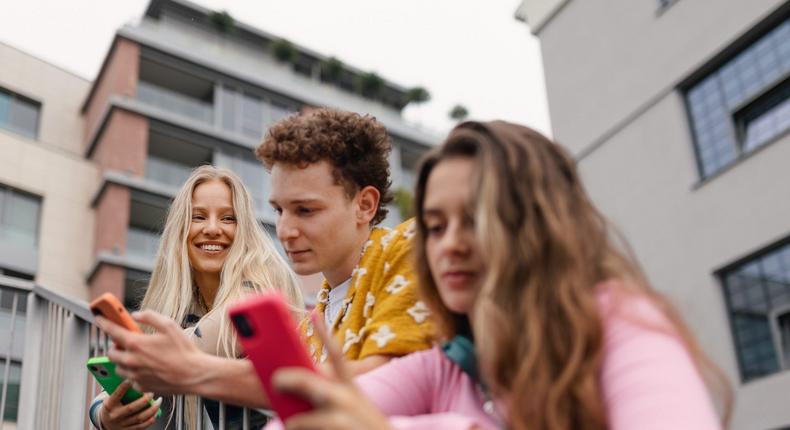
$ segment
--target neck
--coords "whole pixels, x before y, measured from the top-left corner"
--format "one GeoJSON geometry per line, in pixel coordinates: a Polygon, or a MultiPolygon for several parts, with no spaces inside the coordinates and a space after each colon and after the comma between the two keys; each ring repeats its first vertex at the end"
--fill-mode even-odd
{"type": "Polygon", "coordinates": [[[361,255],[362,248],[370,236],[371,228],[366,226],[360,230],[352,247],[350,247],[347,254],[339,266],[327,271],[322,272],[330,288],[335,288],[350,278],[353,271],[359,262],[361,255]]]}
{"type": "Polygon", "coordinates": [[[220,274],[193,273],[193,279],[198,289],[198,292],[210,311],[213,307],[214,302],[220,283],[220,274]]]}

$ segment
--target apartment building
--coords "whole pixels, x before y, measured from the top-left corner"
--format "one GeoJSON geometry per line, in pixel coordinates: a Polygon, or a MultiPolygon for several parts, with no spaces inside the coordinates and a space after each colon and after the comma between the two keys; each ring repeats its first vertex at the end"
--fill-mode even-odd
{"type": "MultiPolygon", "coordinates": [[[[258,217],[272,235],[275,215],[267,202],[269,176],[252,154],[268,125],[288,115],[318,106],[330,106],[374,115],[387,126],[396,145],[391,158],[395,185],[410,187],[414,163],[435,139],[405,123],[399,113],[406,103],[406,89],[385,81],[377,98],[364,97],[354,90],[361,71],[343,65],[332,80],[321,70],[328,58],[306,48],[296,46],[221,14],[182,0],[152,0],[140,22],[120,28],[100,72],[82,106],[84,124],[82,153],[100,169],[100,183],[90,201],[95,213],[94,260],[86,278],[92,295],[108,291],[124,297],[129,305],[143,294],[168,202],[193,167],[207,163],[229,168],[241,176],[254,195],[258,217]],[[292,50],[289,60],[277,56],[278,45],[289,44],[292,50]]],[[[307,290],[317,288],[317,277],[303,280],[307,290]]],[[[388,223],[397,223],[397,211],[393,211],[388,223]]]]}
{"type": "Polygon", "coordinates": [[[604,2],[573,0],[524,0],[516,13],[541,41],[553,136],[575,154],[587,187],[597,204],[627,236],[655,288],[667,294],[677,304],[709,355],[726,371],[734,385],[737,397],[732,429],[761,430],[790,428],[790,413],[785,395],[790,389],[790,251],[790,15],[790,2],[775,0],[616,0],[604,2]]]}

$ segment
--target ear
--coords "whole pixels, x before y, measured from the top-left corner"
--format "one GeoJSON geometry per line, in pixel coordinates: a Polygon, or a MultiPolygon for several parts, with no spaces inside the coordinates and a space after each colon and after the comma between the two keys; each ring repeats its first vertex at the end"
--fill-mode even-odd
{"type": "Polygon", "coordinates": [[[374,186],[366,186],[359,191],[355,199],[356,201],[356,223],[362,225],[369,225],[371,221],[375,216],[378,209],[380,198],[380,193],[374,186]]]}

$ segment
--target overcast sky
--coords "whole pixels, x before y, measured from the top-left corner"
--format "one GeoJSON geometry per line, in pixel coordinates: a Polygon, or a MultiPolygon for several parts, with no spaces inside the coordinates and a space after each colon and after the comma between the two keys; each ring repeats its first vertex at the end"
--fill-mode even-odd
{"type": "MultiPolygon", "coordinates": [[[[346,63],[368,70],[408,87],[422,85],[433,95],[429,103],[403,110],[407,119],[442,134],[453,124],[446,114],[457,102],[466,105],[474,119],[501,118],[529,125],[549,135],[550,130],[539,45],[526,26],[512,18],[519,0],[196,0],[199,5],[218,10],[226,10],[236,19],[328,55],[334,55],[346,63]]],[[[6,4],[0,15],[0,41],[21,49],[91,80],[95,77],[116,30],[125,23],[140,20],[149,0],[26,0],[6,4]]]]}

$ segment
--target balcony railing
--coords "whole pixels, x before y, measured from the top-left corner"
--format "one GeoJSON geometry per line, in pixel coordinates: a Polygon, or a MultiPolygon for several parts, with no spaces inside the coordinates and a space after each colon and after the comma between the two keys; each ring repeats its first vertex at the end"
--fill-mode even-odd
{"type": "Polygon", "coordinates": [[[137,90],[137,98],[142,101],[164,109],[168,111],[172,111],[183,115],[212,125],[214,121],[214,112],[212,104],[185,95],[145,81],[138,81],[137,90]]]}
{"type": "MultiPolygon", "coordinates": [[[[0,288],[15,292],[11,305],[10,337],[24,336],[24,348],[19,397],[19,405],[16,429],[60,429],[64,430],[93,429],[86,414],[90,402],[99,392],[100,388],[89,375],[85,363],[90,356],[106,355],[110,342],[107,337],[93,322],[93,318],[85,302],[69,298],[49,289],[24,281],[0,276],[0,288]],[[26,294],[27,300],[23,313],[20,304],[26,294]],[[16,333],[21,324],[24,317],[24,333],[16,333]]],[[[0,360],[0,371],[6,376],[0,389],[0,417],[7,407],[8,377],[12,354],[10,348],[0,360]]],[[[175,411],[173,419],[175,429],[183,430],[185,421],[182,396],[177,396],[175,400],[175,411]]],[[[198,407],[193,422],[199,423],[204,429],[213,428],[202,412],[204,408],[198,407]]],[[[225,404],[219,403],[219,429],[231,429],[226,419],[225,404]]],[[[250,428],[250,411],[242,409],[243,419],[240,428],[246,430],[250,428]]],[[[164,413],[161,419],[167,419],[168,414],[164,413]]]]}

